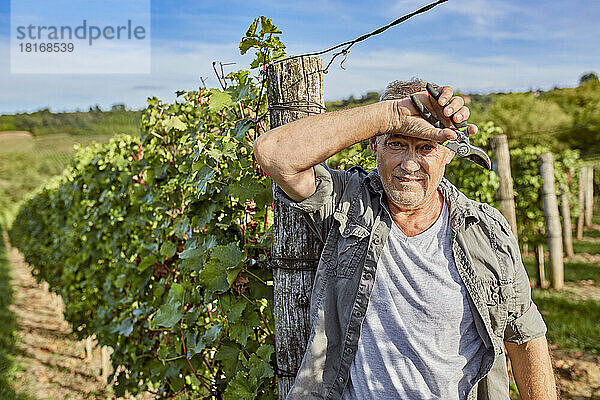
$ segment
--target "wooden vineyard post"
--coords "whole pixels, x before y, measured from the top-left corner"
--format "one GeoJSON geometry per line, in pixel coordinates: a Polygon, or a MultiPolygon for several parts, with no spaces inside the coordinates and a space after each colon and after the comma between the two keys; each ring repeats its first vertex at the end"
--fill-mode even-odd
{"type": "MultiPolygon", "coordinates": [[[[272,261],[274,288],[274,309],[278,389],[280,399],[284,399],[292,386],[304,355],[310,332],[310,299],[315,273],[322,248],[320,241],[306,223],[303,215],[291,209],[275,199],[274,204],[274,216],[272,261]]],[[[270,119],[271,129],[315,113],[324,112],[324,101],[322,61],[319,57],[302,57],[270,64],[267,68],[267,93],[270,111],[270,119]]]]}
{"type": "Polygon", "coordinates": [[[581,166],[579,173],[579,184],[578,197],[579,213],[577,221],[577,231],[576,236],[579,241],[583,238],[583,234],[585,214],[585,203],[587,179],[587,166],[581,166]]]}
{"type": "Polygon", "coordinates": [[[545,274],[544,259],[544,248],[542,243],[535,245],[536,268],[537,267],[536,271],[538,287],[547,289],[548,285],[545,274]]]}
{"type": "Polygon", "coordinates": [[[593,183],[594,173],[593,166],[588,166],[586,175],[587,179],[585,201],[585,227],[592,227],[593,207],[593,183]]]}
{"type": "Polygon", "coordinates": [[[570,210],[570,206],[568,196],[568,188],[565,183],[561,183],[561,192],[560,196],[561,202],[561,212],[563,220],[562,226],[564,250],[567,257],[572,257],[574,254],[573,248],[572,233],[572,227],[570,210]]]}
{"type": "Polygon", "coordinates": [[[549,152],[540,156],[541,161],[540,172],[543,182],[542,190],[543,192],[543,204],[546,228],[549,254],[550,272],[550,279],[552,287],[557,290],[562,289],[564,282],[564,275],[563,252],[562,235],[555,189],[553,165],[553,156],[549,152]]]}
{"type": "Polygon", "coordinates": [[[507,220],[516,238],[517,236],[517,224],[511,170],[509,149],[506,135],[497,135],[490,138],[494,161],[494,171],[497,175],[499,179],[499,187],[497,193],[497,197],[502,213],[507,220]]]}

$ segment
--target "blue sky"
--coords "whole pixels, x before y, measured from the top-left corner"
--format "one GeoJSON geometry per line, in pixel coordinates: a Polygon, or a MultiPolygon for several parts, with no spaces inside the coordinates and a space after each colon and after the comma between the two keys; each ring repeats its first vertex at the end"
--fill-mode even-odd
{"type": "MultiPolygon", "coordinates": [[[[516,1],[450,0],[430,11],[354,46],[342,70],[336,62],[325,77],[325,94],[327,101],[353,96],[358,97],[369,91],[381,91],[390,80],[417,77],[443,84],[449,84],[465,92],[514,91],[576,85],[581,74],[591,71],[600,72],[600,2],[577,0],[516,1]]],[[[150,95],[173,102],[175,90],[197,88],[202,75],[210,88],[218,85],[212,69],[212,61],[237,62],[231,69],[247,69],[252,57],[239,55],[238,45],[241,37],[254,17],[266,15],[284,32],[282,38],[290,55],[321,49],[362,35],[428,3],[420,0],[397,0],[347,1],[335,0],[279,1],[262,0],[246,1],[179,1],[151,0],[151,23],[152,57],[150,74],[10,74],[10,0],[0,0],[0,113],[31,111],[46,107],[54,111],[86,109],[97,103],[104,109],[116,103],[124,103],[131,108],[142,108],[150,95]]]]}

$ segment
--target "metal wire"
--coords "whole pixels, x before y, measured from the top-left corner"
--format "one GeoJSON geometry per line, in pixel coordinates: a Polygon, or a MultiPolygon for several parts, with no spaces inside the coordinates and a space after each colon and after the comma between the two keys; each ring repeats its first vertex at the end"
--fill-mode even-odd
{"type": "Polygon", "coordinates": [[[353,40],[342,43],[321,51],[292,56],[279,60],[273,62],[282,62],[297,58],[308,56],[315,56],[325,54],[335,50],[341,47],[346,47],[334,54],[334,55],[323,70],[317,72],[327,73],[330,66],[337,57],[344,54],[344,58],[340,65],[342,69],[344,69],[343,64],[348,54],[351,47],[355,44],[365,40],[373,36],[381,33],[392,27],[397,25],[417,15],[428,11],[439,4],[449,1],[447,0],[438,0],[411,13],[405,15],[384,26],[381,27],[370,33],[361,36],[353,40]]]}

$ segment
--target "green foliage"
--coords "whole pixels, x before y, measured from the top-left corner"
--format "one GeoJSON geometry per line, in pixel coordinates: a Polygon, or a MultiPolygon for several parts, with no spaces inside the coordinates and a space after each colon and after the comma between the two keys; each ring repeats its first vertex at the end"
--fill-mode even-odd
{"type": "MultiPolygon", "coordinates": [[[[495,194],[499,185],[498,177],[494,172],[486,170],[458,156],[455,156],[453,162],[447,166],[445,176],[455,185],[468,197],[474,200],[495,205],[495,194]]],[[[479,133],[470,139],[472,144],[485,149],[489,149],[489,139],[494,135],[502,134],[502,130],[489,121],[479,127],[479,133]]],[[[492,154],[488,150],[488,154],[492,160],[492,154]]]]}
{"type": "MultiPolygon", "coordinates": [[[[140,138],[118,135],[107,144],[97,144],[79,150],[73,163],[58,180],[45,186],[21,207],[9,235],[33,268],[38,279],[47,281],[53,291],[59,293],[67,304],[64,315],[81,338],[95,333],[100,344],[113,347],[112,364],[125,367],[116,371],[115,392],[118,396],[153,388],[171,399],[181,395],[203,398],[213,396],[226,399],[270,399],[276,396],[271,271],[264,266],[270,250],[271,183],[253,162],[252,144],[268,108],[260,78],[251,76],[247,70],[228,74],[226,89],[178,92],[181,100],[168,105],[153,97],[142,115],[140,138]]],[[[253,67],[283,56],[283,46],[276,35],[278,31],[267,18],[256,19],[243,40],[245,50],[258,49],[253,67]]]]}
{"type": "Polygon", "coordinates": [[[534,93],[512,93],[494,97],[490,105],[477,122],[484,120],[492,121],[501,128],[507,136],[510,148],[522,147],[528,145],[544,145],[554,149],[565,149],[564,145],[560,143],[556,135],[551,134],[555,131],[566,128],[572,124],[572,117],[554,102],[537,97],[534,93]]]}
{"type": "MultiPolygon", "coordinates": [[[[540,156],[551,151],[546,146],[527,146],[523,148],[510,149],[511,165],[519,241],[537,244],[545,241],[545,224],[542,200],[542,188],[543,182],[540,173],[540,156]]],[[[567,150],[555,155],[554,164],[555,188],[557,195],[561,189],[561,183],[569,192],[568,197],[571,205],[578,204],[575,200],[578,192],[578,179],[579,167],[581,162],[578,151],[567,150]]],[[[576,206],[573,210],[572,217],[576,217],[580,213],[576,206]]]]}
{"type": "Polygon", "coordinates": [[[557,89],[544,94],[543,98],[554,102],[566,113],[572,116],[572,123],[567,129],[557,132],[557,139],[571,148],[579,149],[584,157],[590,157],[597,156],[600,152],[600,81],[592,79],[581,83],[578,87],[572,88],[557,89]]]}
{"type": "Polygon", "coordinates": [[[588,72],[590,73],[583,74],[580,78],[580,85],[589,82],[594,81],[598,82],[599,80],[598,76],[597,74],[593,72],[588,72]]]}

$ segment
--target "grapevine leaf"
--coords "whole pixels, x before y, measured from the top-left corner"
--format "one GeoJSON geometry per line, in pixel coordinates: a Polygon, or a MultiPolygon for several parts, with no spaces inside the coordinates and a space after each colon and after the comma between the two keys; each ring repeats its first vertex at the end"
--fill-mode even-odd
{"type": "Polygon", "coordinates": [[[165,241],[162,245],[160,249],[160,251],[161,255],[167,258],[171,258],[175,255],[176,251],[176,246],[173,242],[169,241],[165,241]]]}
{"type": "Polygon", "coordinates": [[[127,337],[132,333],[134,327],[133,326],[133,321],[131,317],[129,317],[124,320],[116,327],[115,332],[127,337]]]}
{"type": "Polygon", "coordinates": [[[165,128],[168,130],[177,129],[175,130],[183,131],[187,129],[187,125],[177,116],[171,116],[165,123],[165,128]]]}
{"type": "Polygon", "coordinates": [[[138,270],[141,272],[145,270],[149,267],[153,265],[157,262],[157,260],[156,256],[151,255],[146,257],[142,260],[138,266],[138,270]]]}
{"type": "Polygon", "coordinates": [[[169,293],[168,293],[166,302],[161,306],[152,321],[154,327],[162,326],[168,328],[170,328],[176,324],[182,318],[183,314],[182,299],[184,291],[184,287],[178,283],[174,283],[171,287],[169,293]]]}
{"type": "Polygon", "coordinates": [[[243,38],[239,46],[240,52],[243,56],[250,48],[260,47],[260,42],[257,38],[251,37],[245,37],[247,38],[243,38]]]}
{"type": "Polygon", "coordinates": [[[249,381],[246,375],[241,371],[236,374],[236,376],[229,383],[225,391],[224,396],[224,400],[251,400],[255,398],[255,392],[254,387],[256,386],[254,382],[249,381]]]}
{"type": "Polygon", "coordinates": [[[234,137],[239,140],[243,139],[246,133],[253,125],[253,120],[249,118],[247,118],[238,122],[235,127],[231,132],[234,137]]]}
{"type": "Polygon", "coordinates": [[[271,356],[272,355],[274,351],[274,347],[273,346],[268,344],[264,344],[259,347],[259,349],[257,349],[256,354],[264,360],[270,360],[271,356]]]}
{"type": "Polygon", "coordinates": [[[222,327],[220,324],[216,324],[207,330],[203,336],[202,340],[207,344],[210,345],[214,343],[217,339],[219,334],[221,331],[222,327]]]}
{"type": "Polygon", "coordinates": [[[238,363],[238,359],[240,352],[239,346],[235,343],[228,341],[222,341],[221,345],[215,354],[214,358],[222,363],[224,371],[227,377],[231,377],[234,376],[238,363]]]}
{"type": "Polygon", "coordinates": [[[197,190],[200,195],[204,194],[206,190],[207,184],[211,181],[214,176],[216,172],[208,166],[204,166],[199,170],[198,175],[199,180],[197,184],[197,190]]]}
{"type": "Polygon", "coordinates": [[[267,33],[276,34],[280,34],[282,33],[277,27],[272,24],[272,20],[269,18],[264,17],[266,16],[261,16],[261,28],[260,35],[263,35],[267,33]]]}
{"type": "Polygon", "coordinates": [[[229,337],[233,340],[239,342],[242,346],[246,347],[248,336],[254,331],[250,327],[245,324],[243,320],[235,323],[229,323],[229,337]]]}
{"type": "Polygon", "coordinates": [[[246,33],[246,37],[252,36],[256,35],[256,31],[258,27],[259,23],[259,19],[257,18],[255,18],[248,29],[246,33]]]}
{"type": "Polygon", "coordinates": [[[228,106],[232,106],[233,102],[229,93],[221,91],[217,89],[211,89],[210,92],[211,94],[209,102],[209,106],[210,110],[215,111],[219,111],[228,106]]]}
{"type": "Polygon", "coordinates": [[[260,358],[256,354],[252,354],[249,359],[249,363],[250,369],[249,374],[252,381],[256,382],[260,379],[266,377],[273,377],[274,373],[272,368],[269,363],[260,358]]]}
{"type": "Polygon", "coordinates": [[[237,266],[243,259],[243,254],[235,243],[229,243],[228,245],[222,246],[218,246],[214,247],[211,251],[211,257],[215,258],[222,262],[227,268],[233,268],[237,266]]]}
{"type": "Polygon", "coordinates": [[[226,278],[226,265],[213,258],[204,264],[200,272],[199,276],[201,280],[200,284],[208,289],[213,292],[222,292],[228,289],[229,285],[226,278]]]}

